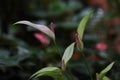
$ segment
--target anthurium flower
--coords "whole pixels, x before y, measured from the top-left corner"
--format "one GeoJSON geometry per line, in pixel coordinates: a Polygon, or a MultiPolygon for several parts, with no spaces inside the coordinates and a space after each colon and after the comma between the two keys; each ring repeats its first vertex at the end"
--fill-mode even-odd
{"type": "Polygon", "coordinates": [[[106,44],[102,42],[97,44],[96,45],[96,49],[100,51],[105,51],[107,48],[108,47],[107,44],[106,44]]]}
{"type": "Polygon", "coordinates": [[[50,43],[50,41],[44,34],[36,33],[35,32],[34,37],[40,41],[43,45],[49,45],[50,43]]]}
{"type": "Polygon", "coordinates": [[[31,26],[39,30],[47,35],[53,39],[55,39],[55,35],[53,31],[50,30],[47,26],[43,25],[35,24],[29,21],[19,21],[14,24],[24,24],[30,26],[31,26]]]}

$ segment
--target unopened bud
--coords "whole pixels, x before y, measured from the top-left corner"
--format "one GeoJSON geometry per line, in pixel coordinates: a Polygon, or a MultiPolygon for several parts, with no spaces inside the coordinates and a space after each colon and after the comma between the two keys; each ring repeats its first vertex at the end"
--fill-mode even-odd
{"type": "Polygon", "coordinates": [[[78,33],[76,33],[75,36],[77,45],[80,50],[82,48],[81,45],[78,35],[78,33]]]}

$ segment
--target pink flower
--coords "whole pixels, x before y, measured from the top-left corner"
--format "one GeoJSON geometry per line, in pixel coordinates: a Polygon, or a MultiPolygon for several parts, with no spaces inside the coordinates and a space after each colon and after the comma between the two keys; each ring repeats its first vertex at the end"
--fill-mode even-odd
{"type": "Polygon", "coordinates": [[[43,45],[49,45],[50,43],[50,41],[44,34],[36,33],[35,32],[34,37],[40,41],[43,45]]]}
{"type": "Polygon", "coordinates": [[[108,47],[107,44],[101,42],[101,43],[96,44],[96,49],[100,51],[105,51],[107,48],[108,47]]]}

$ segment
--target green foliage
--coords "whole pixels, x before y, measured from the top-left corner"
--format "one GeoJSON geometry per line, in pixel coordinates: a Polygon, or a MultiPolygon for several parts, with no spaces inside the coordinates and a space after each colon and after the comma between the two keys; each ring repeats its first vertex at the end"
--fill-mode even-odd
{"type": "Polygon", "coordinates": [[[78,45],[81,45],[81,49],[83,49],[83,45],[84,47],[83,42],[82,40],[84,31],[88,21],[91,16],[92,12],[91,12],[85,16],[81,21],[77,29],[78,37],[77,35],[79,42],[78,40],[78,45]]]}
{"type": "MultiPolygon", "coordinates": [[[[58,78],[60,80],[64,80],[63,75],[61,69],[60,69],[57,67],[47,67],[45,68],[44,68],[38,71],[31,76],[30,79],[32,78],[36,78],[42,76],[49,76],[54,78],[58,78]]],[[[25,24],[33,27],[37,29],[46,34],[52,38],[53,38],[55,45],[56,49],[58,49],[57,46],[55,39],[55,35],[50,29],[43,25],[40,25],[34,24],[28,21],[21,21],[14,23],[17,24],[25,24]]],[[[85,28],[86,25],[92,13],[91,11],[90,13],[85,16],[81,21],[77,29],[77,33],[78,33],[77,37],[78,39],[77,44],[82,46],[83,49],[83,43],[82,41],[83,35],[85,28]]],[[[75,42],[73,43],[66,48],[62,58],[62,64],[61,66],[63,71],[66,71],[66,67],[68,62],[71,58],[73,54],[75,42]]],[[[107,72],[111,69],[114,63],[114,62],[112,63],[105,68],[106,69],[102,70],[97,78],[101,80],[109,80],[109,78],[105,76],[107,72]]],[[[85,62],[89,73],[90,74],[91,80],[93,80],[90,72],[89,72],[89,68],[87,62],[85,62]]]]}
{"type": "Polygon", "coordinates": [[[82,40],[84,31],[88,21],[91,16],[92,12],[91,12],[88,14],[81,20],[77,30],[80,40],[82,40]]]}
{"type": "Polygon", "coordinates": [[[63,80],[63,78],[61,74],[61,70],[59,68],[55,67],[46,67],[42,69],[33,74],[30,78],[30,79],[35,78],[42,76],[49,76],[55,78],[59,78],[57,79],[63,80]]]}
{"type": "Polygon", "coordinates": [[[107,78],[109,80],[109,79],[105,76],[110,69],[111,71],[111,69],[113,66],[115,62],[113,62],[110,64],[104,69],[100,72],[99,77],[100,80],[105,80],[107,78]]]}
{"type": "MultiPolygon", "coordinates": [[[[74,32],[76,32],[76,29],[79,23],[86,14],[90,12],[91,8],[93,8],[94,6],[95,11],[94,15],[85,31],[86,33],[84,35],[84,29],[80,34],[82,38],[79,37],[79,41],[81,46],[82,51],[80,52],[75,48],[73,56],[70,62],[69,61],[69,65],[67,61],[67,69],[65,72],[68,74],[66,75],[68,79],[68,80],[72,79],[71,74],[67,72],[67,70],[70,71],[77,78],[74,80],[89,80],[88,78],[88,74],[83,63],[82,64],[83,58],[81,58],[81,52],[85,53],[84,54],[87,58],[89,62],[90,71],[94,77],[95,71],[99,71],[99,68],[104,68],[104,65],[108,64],[110,60],[111,61],[118,61],[114,67],[109,73],[111,75],[109,75],[112,80],[119,80],[120,72],[119,68],[120,66],[120,55],[119,48],[115,45],[119,45],[119,33],[120,27],[119,22],[120,22],[119,18],[120,14],[120,1],[118,0],[101,0],[98,6],[97,3],[99,1],[91,0],[87,1],[87,0],[36,0],[28,0],[30,1],[22,0],[1,0],[0,3],[1,8],[0,23],[0,80],[25,80],[33,73],[41,68],[48,66],[58,66],[60,67],[61,62],[60,62],[62,55],[63,52],[64,54],[65,47],[63,47],[67,44],[69,44],[74,41],[73,40],[74,32]],[[34,33],[43,32],[37,30],[32,27],[19,27],[22,26],[26,26],[24,25],[17,25],[13,26],[12,24],[17,21],[22,19],[27,20],[29,20],[34,23],[47,25],[48,28],[51,21],[55,23],[55,29],[59,52],[56,49],[53,45],[54,44],[49,44],[49,46],[43,45],[34,37],[34,33]],[[108,47],[104,52],[102,52],[96,49],[96,44],[101,43],[101,42],[106,43],[108,47]],[[105,6],[109,9],[108,11],[104,11],[105,6]],[[83,47],[83,40],[84,42],[84,50],[83,47]],[[61,56],[58,55],[61,53],[61,56]],[[8,39],[8,35],[10,39],[8,39]],[[83,39],[83,33],[84,37],[83,39]],[[93,5],[95,4],[96,6],[93,5]]],[[[43,80],[44,77],[40,77],[41,80],[43,80]]],[[[102,78],[106,80],[106,76],[102,78]]],[[[53,39],[53,36],[48,36],[53,39]]],[[[62,62],[64,63],[64,59],[62,62]]],[[[85,26],[87,25],[86,23],[85,26]]]]}
{"type": "Polygon", "coordinates": [[[62,59],[63,63],[62,62],[63,65],[62,66],[64,70],[64,66],[65,68],[68,62],[71,58],[73,54],[75,42],[73,43],[67,47],[63,55],[62,59]]]}
{"type": "MultiPolygon", "coordinates": [[[[60,69],[55,67],[48,67],[44,68],[40,70],[33,74],[30,78],[34,78],[35,76],[35,78],[41,76],[48,75],[46,76],[56,77],[60,77],[60,74],[57,74],[56,76],[56,71],[57,73],[60,72],[61,73],[60,69]]],[[[62,70],[65,71],[66,71],[66,66],[68,62],[71,58],[73,54],[75,42],[71,44],[66,48],[62,58],[62,70]]],[[[81,22],[79,27],[78,28],[78,32],[79,36],[81,36],[82,38],[85,26],[86,25],[91,13],[89,13],[89,16],[87,15],[83,18],[81,22]]],[[[14,24],[25,24],[30,25],[36,28],[43,32],[46,33],[48,32],[44,32],[45,30],[48,31],[45,29],[43,29],[43,31],[42,30],[41,26],[38,26],[27,21],[20,21],[14,24]]]]}
{"type": "Polygon", "coordinates": [[[105,77],[104,75],[103,80],[112,80],[106,76],[105,77]]]}

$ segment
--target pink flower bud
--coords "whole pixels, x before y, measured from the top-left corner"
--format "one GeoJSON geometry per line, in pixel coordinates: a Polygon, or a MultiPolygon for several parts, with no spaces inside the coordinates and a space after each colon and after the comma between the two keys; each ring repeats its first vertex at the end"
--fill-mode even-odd
{"type": "Polygon", "coordinates": [[[97,44],[96,45],[96,49],[100,51],[105,51],[107,48],[108,47],[107,44],[103,43],[99,43],[97,44]]]}
{"type": "Polygon", "coordinates": [[[80,50],[82,47],[81,43],[78,36],[78,33],[75,34],[75,35],[77,46],[80,50]]]}

